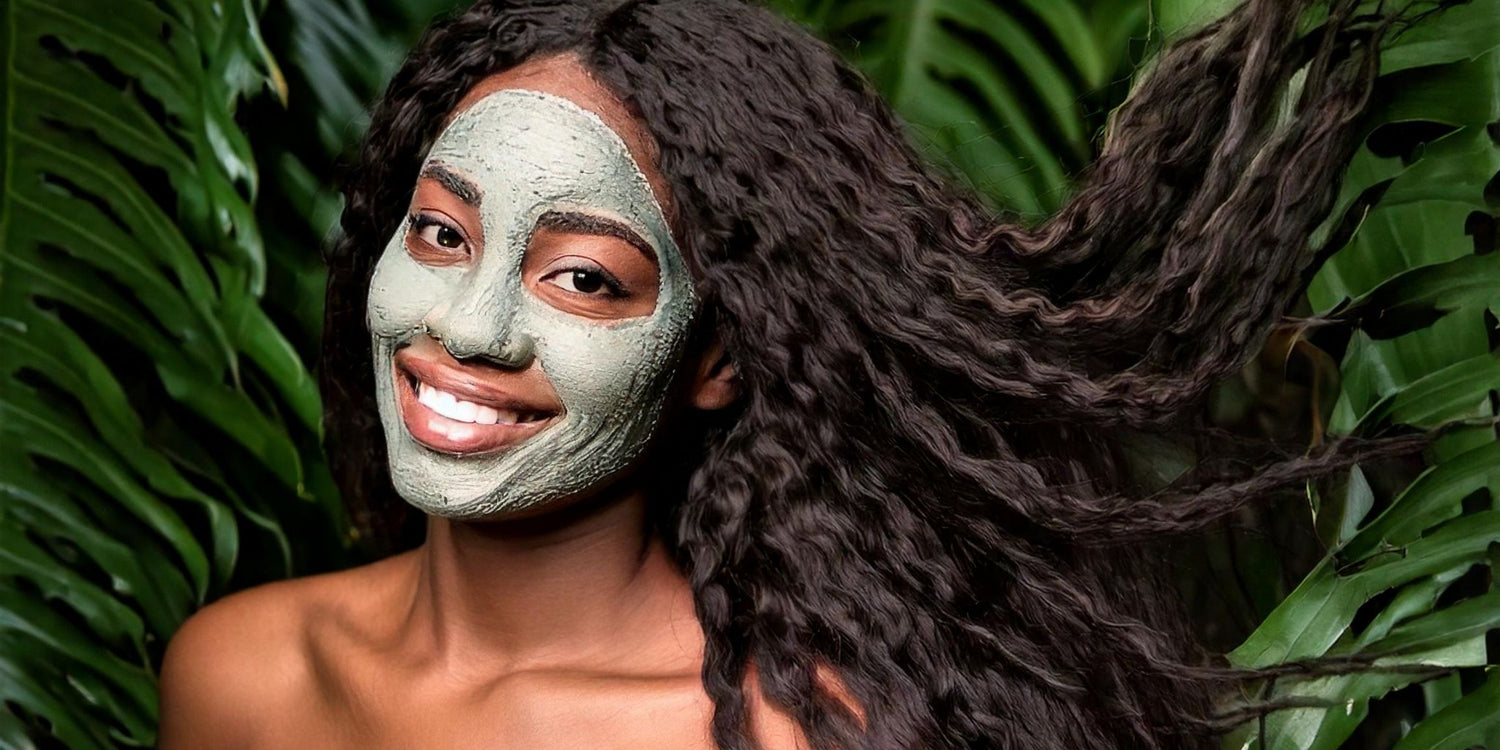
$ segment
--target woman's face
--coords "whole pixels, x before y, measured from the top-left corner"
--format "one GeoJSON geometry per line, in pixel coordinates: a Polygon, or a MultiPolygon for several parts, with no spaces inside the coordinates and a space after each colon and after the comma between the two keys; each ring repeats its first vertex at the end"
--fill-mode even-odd
{"type": "Polygon", "coordinates": [[[570,74],[584,79],[561,86],[551,79],[504,74],[471,92],[431,150],[422,168],[409,213],[376,263],[368,304],[380,408],[395,487],[409,502],[432,514],[461,520],[511,515],[588,492],[628,468],[643,453],[659,422],[698,307],[692,281],[646,173],[618,132],[600,116],[611,117],[642,152],[638,132],[622,122],[575,63],[570,74]]]}

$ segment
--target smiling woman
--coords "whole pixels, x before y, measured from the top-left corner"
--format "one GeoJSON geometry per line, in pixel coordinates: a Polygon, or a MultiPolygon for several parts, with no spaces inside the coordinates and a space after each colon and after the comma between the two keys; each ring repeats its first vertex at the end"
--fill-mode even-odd
{"type": "Polygon", "coordinates": [[[563,97],[527,90],[504,89],[485,94],[458,113],[433,146],[414,195],[410,221],[396,232],[375,269],[368,304],[381,412],[395,487],[402,496],[427,512],[454,518],[479,519],[577,495],[629,466],[644,452],[663,407],[697,307],[692,280],[652,191],[625,144],[601,119],[563,97]],[[403,349],[418,336],[442,342],[446,357],[403,349]],[[507,385],[509,374],[539,369],[530,390],[507,385]],[[420,403],[423,386],[431,390],[442,414],[420,403]],[[475,424],[481,407],[498,416],[488,425],[475,424]],[[440,243],[445,228],[454,247],[440,243]]]}
{"type": "Polygon", "coordinates": [[[1193,473],[1166,493],[1146,494],[1121,472],[1123,435],[1162,428],[1194,407],[1214,380],[1242,366],[1299,289],[1309,235],[1330,207],[1376,67],[1376,45],[1396,18],[1356,13],[1358,2],[1255,0],[1170,49],[1114,120],[1103,157],[1072,204],[1039,229],[1004,223],[928,167],[858,73],[798,28],[737,0],[521,0],[483,3],[427,32],[376,108],[331,266],[325,372],[330,450],[348,493],[376,508],[392,492],[428,516],[421,547],[363,568],[255,589],[205,608],[174,639],[163,673],[163,747],[1190,747],[1233,722],[1213,705],[1243,674],[1199,666],[1142,554],[1162,535],[1194,530],[1269,492],[1369,457],[1415,449],[1427,438],[1354,443],[1229,474],[1193,473]]]}

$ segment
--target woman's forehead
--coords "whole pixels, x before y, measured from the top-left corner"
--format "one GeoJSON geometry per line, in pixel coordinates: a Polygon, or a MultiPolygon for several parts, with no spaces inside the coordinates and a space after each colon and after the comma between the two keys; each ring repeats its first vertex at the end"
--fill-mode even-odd
{"type": "Polygon", "coordinates": [[[655,193],[623,140],[594,113],[561,96],[524,89],[508,88],[489,93],[456,116],[431,148],[421,174],[483,217],[486,235],[493,231],[507,237],[512,230],[529,234],[542,212],[584,213],[622,224],[635,236],[647,238],[655,254],[675,242],[655,193]]]}
{"type": "Polygon", "coordinates": [[[620,137],[635,162],[648,181],[670,224],[674,215],[672,198],[665,178],[658,169],[658,149],[654,140],[641,122],[633,116],[628,107],[593,77],[575,55],[569,53],[532,59],[507,70],[492,74],[479,81],[460,101],[448,118],[449,122],[475,103],[493,92],[510,89],[529,90],[564,98],[597,116],[620,137]]]}

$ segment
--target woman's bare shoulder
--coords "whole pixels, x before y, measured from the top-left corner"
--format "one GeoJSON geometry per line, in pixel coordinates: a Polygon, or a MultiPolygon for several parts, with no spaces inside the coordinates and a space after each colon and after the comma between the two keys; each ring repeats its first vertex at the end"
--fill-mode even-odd
{"type": "Polygon", "coordinates": [[[277,714],[291,702],[304,699],[314,680],[310,668],[315,657],[317,631],[332,622],[353,620],[370,601],[369,593],[390,588],[403,567],[403,555],[349,570],[266,584],[224,597],[198,611],[181,626],[169,643],[160,675],[161,715],[159,746],[166,750],[209,746],[227,748],[246,743],[257,723],[277,714]]]}

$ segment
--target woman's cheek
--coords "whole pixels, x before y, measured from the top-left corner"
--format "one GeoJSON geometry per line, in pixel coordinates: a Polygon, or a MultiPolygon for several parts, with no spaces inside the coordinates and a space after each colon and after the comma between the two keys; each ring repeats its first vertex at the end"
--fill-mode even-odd
{"type": "Polygon", "coordinates": [[[430,267],[417,263],[407,254],[399,234],[387,247],[377,264],[372,277],[367,309],[367,323],[372,334],[384,337],[398,337],[417,329],[432,310],[452,297],[454,287],[460,279],[463,270],[455,267],[430,267]]]}
{"type": "Polygon", "coordinates": [[[629,404],[652,399],[651,378],[643,372],[639,341],[643,329],[651,324],[648,319],[630,321],[622,326],[612,326],[577,318],[541,307],[544,303],[532,299],[530,309],[540,365],[571,412],[597,414],[612,413],[629,404]]]}

